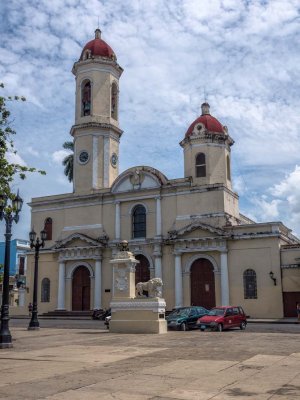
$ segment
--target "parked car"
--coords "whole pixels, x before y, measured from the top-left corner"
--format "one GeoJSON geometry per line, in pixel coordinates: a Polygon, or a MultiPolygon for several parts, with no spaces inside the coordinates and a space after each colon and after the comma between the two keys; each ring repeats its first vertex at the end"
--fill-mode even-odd
{"type": "Polygon", "coordinates": [[[196,328],[196,323],[199,318],[209,313],[209,311],[203,307],[199,306],[192,306],[188,307],[182,307],[174,309],[166,318],[167,322],[168,329],[173,329],[185,331],[189,329],[196,328]]]}
{"type": "Polygon", "coordinates": [[[210,310],[208,314],[198,319],[197,324],[201,331],[203,331],[208,328],[212,330],[223,331],[224,329],[228,329],[238,327],[242,330],[246,329],[247,321],[247,317],[244,312],[243,308],[240,306],[227,306],[225,307],[216,307],[210,310]]]}

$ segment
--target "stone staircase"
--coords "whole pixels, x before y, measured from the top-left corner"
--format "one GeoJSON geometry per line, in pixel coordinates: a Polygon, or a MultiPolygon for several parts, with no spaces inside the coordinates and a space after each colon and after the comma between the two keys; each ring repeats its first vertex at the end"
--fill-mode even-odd
{"type": "Polygon", "coordinates": [[[39,317],[47,319],[90,319],[92,318],[93,310],[83,311],[74,311],[54,310],[56,311],[52,311],[39,315],[39,317]]]}

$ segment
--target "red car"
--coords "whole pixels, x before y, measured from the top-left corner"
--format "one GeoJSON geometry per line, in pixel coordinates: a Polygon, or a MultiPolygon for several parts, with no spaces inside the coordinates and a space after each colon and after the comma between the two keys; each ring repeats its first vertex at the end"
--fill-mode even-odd
{"type": "Polygon", "coordinates": [[[221,307],[216,307],[210,310],[206,316],[202,317],[197,320],[197,327],[199,327],[201,331],[203,331],[208,328],[212,330],[223,331],[223,329],[227,329],[231,328],[238,327],[242,330],[246,329],[247,321],[247,317],[244,312],[241,306],[223,306],[221,307]]]}

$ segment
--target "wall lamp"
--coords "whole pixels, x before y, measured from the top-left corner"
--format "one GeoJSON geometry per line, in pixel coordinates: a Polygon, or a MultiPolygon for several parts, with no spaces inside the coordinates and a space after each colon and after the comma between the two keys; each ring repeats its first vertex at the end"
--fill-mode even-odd
{"type": "Polygon", "coordinates": [[[274,284],[275,287],[277,284],[277,280],[274,276],[274,275],[273,271],[270,271],[269,275],[272,280],[273,280],[274,284]]]}

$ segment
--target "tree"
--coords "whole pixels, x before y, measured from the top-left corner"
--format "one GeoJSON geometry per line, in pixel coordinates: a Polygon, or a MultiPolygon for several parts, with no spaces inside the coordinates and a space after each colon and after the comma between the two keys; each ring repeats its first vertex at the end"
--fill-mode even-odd
{"type": "Polygon", "coordinates": [[[74,181],[73,180],[73,173],[74,153],[74,143],[69,141],[68,141],[63,144],[63,148],[67,150],[71,150],[73,152],[72,153],[68,155],[63,159],[62,163],[65,168],[64,169],[64,173],[67,177],[70,182],[74,181]]]}
{"type": "MultiPolygon", "coordinates": [[[[11,114],[7,107],[7,103],[10,101],[26,101],[25,97],[13,96],[3,97],[5,96],[0,96],[0,194],[4,194],[10,198],[16,196],[11,191],[11,184],[16,176],[19,176],[23,181],[26,177],[26,172],[38,172],[44,176],[46,171],[38,170],[36,168],[24,166],[16,163],[10,163],[7,157],[9,153],[17,153],[14,147],[13,137],[16,133],[11,126],[10,116],[11,114]]],[[[4,84],[0,82],[0,88],[4,89],[4,84]]]]}

